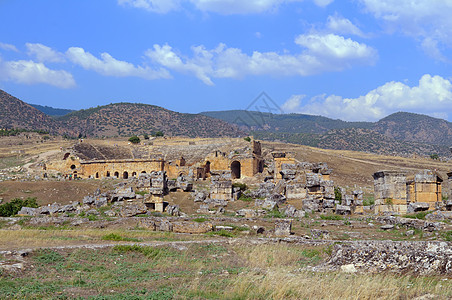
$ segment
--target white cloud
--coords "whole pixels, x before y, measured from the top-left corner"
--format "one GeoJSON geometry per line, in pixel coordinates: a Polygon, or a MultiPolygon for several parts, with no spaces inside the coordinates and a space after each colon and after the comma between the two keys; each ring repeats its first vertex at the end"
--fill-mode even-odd
{"type": "MultiPolygon", "coordinates": [[[[118,0],[119,5],[129,5],[137,8],[141,8],[156,13],[167,13],[171,11],[180,9],[183,3],[190,3],[197,9],[204,12],[211,12],[228,15],[229,14],[254,14],[277,10],[283,4],[294,2],[301,2],[305,0],[118,0]]],[[[335,0],[313,0],[314,3],[319,6],[325,7],[335,0]]]]}
{"type": "Polygon", "coordinates": [[[361,30],[350,21],[350,20],[337,15],[333,15],[335,16],[329,16],[327,22],[327,27],[331,32],[341,34],[350,34],[362,37],[364,37],[364,35],[361,30]]]}
{"type": "Polygon", "coordinates": [[[307,96],[305,95],[292,95],[280,108],[282,112],[296,112],[299,110],[301,103],[302,99],[303,99],[307,96]]]}
{"type": "MultiPolygon", "coordinates": [[[[410,0],[360,0],[366,11],[374,15],[374,17],[382,21],[386,28],[390,32],[399,31],[409,36],[419,38],[424,41],[423,47],[430,54],[435,41],[439,42],[450,48],[452,47],[452,20],[451,16],[452,6],[452,1],[410,0]]],[[[438,56],[439,50],[435,45],[433,56],[441,58],[442,54],[438,56]]]]}
{"type": "Polygon", "coordinates": [[[66,55],[69,60],[87,70],[92,70],[100,74],[107,76],[124,77],[133,76],[151,80],[151,79],[166,78],[170,78],[168,71],[161,69],[155,70],[149,67],[136,66],[128,62],[117,60],[107,53],[101,53],[101,60],[82,48],[76,47],[71,47],[66,51],[66,55]]]}
{"type": "Polygon", "coordinates": [[[147,10],[151,12],[160,13],[168,13],[169,11],[176,10],[179,8],[180,0],[118,0],[119,5],[129,5],[133,7],[140,8],[147,10]]]}
{"type": "Polygon", "coordinates": [[[0,41],[0,49],[7,50],[7,51],[11,51],[18,52],[17,48],[13,45],[5,43],[1,43],[0,41]]]}
{"type": "Polygon", "coordinates": [[[47,46],[43,45],[39,43],[26,43],[26,46],[28,50],[28,55],[33,56],[35,56],[38,61],[41,62],[63,62],[65,61],[64,54],[58,52],[54,50],[47,46]]]}
{"type": "Polygon", "coordinates": [[[323,35],[317,34],[310,34],[306,35],[299,35],[294,42],[305,49],[298,55],[282,54],[275,52],[261,52],[255,51],[250,55],[243,53],[241,49],[235,48],[228,48],[223,43],[214,49],[208,50],[203,46],[192,47],[193,57],[187,58],[177,54],[170,45],[154,45],[154,49],[150,49],[145,53],[153,62],[176,72],[191,73],[208,85],[213,85],[212,78],[242,78],[248,75],[292,76],[297,75],[306,76],[329,71],[340,71],[356,65],[368,65],[374,63],[378,55],[374,49],[364,44],[332,34],[323,35]]]}
{"type": "Polygon", "coordinates": [[[399,111],[407,111],[428,114],[434,116],[440,116],[447,117],[446,113],[451,111],[452,103],[452,83],[448,80],[439,76],[432,76],[426,73],[419,81],[417,86],[412,87],[400,82],[389,82],[371,91],[365,95],[357,98],[345,98],[334,95],[329,96],[323,95],[315,97],[302,104],[302,101],[297,102],[297,98],[292,97],[282,106],[286,108],[285,112],[294,112],[319,115],[351,121],[375,121],[392,113],[399,111]]]}
{"type": "Polygon", "coordinates": [[[62,70],[52,70],[46,67],[43,63],[23,60],[16,61],[0,61],[0,79],[4,80],[8,80],[20,83],[31,84],[43,83],[63,88],[70,88],[76,86],[75,81],[69,72],[62,70]]]}

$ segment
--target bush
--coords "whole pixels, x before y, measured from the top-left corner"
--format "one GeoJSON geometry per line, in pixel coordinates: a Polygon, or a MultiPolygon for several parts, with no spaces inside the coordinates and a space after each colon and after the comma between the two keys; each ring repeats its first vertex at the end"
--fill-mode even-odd
{"type": "Polygon", "coordinates": [[[137,144],[141,142],[140,138],[137,136],[135,135],[131,137],[127,140],[130,142],[134,144],[137,144]]]}
{"type": "Polygon", "coordinates": [[[245,137],[244,140],[248,142],[251,142],[251,138],[249,137],[245,137]]]}
{"type": "Polygon", "coordinates": [[[338,187],[334,187],[335,200],[339,201],[340,205],[342,202],[342,193],[340,188],[338,187]]]}
{"type": "Polygon", "coordinates": [[[323,220],[344,220],[344,218],[342,216],[338,215],[322,215],[319,217],[323,220]]]}
{"type": "Polygon", "coordinates": [[[24,200],[24,199],[17,198],[12,200],[11,202],[0,205],[0,216],[3,217],[8,217],[16,215],[22,208],[23,207],[30,207],[35,208],[39,207],[36,201],[36,197],[29,197],[24,200]]]}
{"type": "Polygon", "coordinates": [[[163,137],[164,135],[165,134],[161,131],[157,131],[154,135],[153,133],[153,136],[158,137],[163,137]]]}
{"type": "Polygon", "coordinates": [[[240,188],[241,191],[245,191],[247,189],[247,185],[243,183],[233,183],[232,186],[235,187],[236,187],[240,188]]]}

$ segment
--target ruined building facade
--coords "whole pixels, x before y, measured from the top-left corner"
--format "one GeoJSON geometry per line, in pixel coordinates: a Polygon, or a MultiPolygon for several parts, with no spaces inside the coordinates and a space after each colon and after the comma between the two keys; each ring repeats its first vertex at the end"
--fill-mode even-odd
{"type": "Polygon", "coordinates": [[[374,182],[375,208],[375,213],[380,213],[388,211],[392,211],[403,214],[408,213],[425,210],[431,210],[437,208],[442,205],[442,189],[441,184],[443,180],[435,171],[425,170],[408,180],[406,173],[398,171],[380,171],[373,174],[374,182]]]}

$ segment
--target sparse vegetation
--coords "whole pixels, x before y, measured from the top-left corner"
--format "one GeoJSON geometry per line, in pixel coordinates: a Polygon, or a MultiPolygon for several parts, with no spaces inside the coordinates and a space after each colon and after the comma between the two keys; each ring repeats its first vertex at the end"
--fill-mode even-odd
{"type": "Polygon", "coordinates": [[[141,140],[138,136],[135,135],[131,137],[127,140],[130,142],[134,144],[138,144],[142,141],[141,140]]]}
{"type": "Polygon", "coordinates": [[[23,199],[17,198],[10,201],[10,202],[3,204],[0,205],[0,216],[3,217],[8,217],[16,215],[22,208],[22,207],[26,207],[37,208],[38,206],[37,202],[35,197],[29,197],[25,199],[23,199]]]}

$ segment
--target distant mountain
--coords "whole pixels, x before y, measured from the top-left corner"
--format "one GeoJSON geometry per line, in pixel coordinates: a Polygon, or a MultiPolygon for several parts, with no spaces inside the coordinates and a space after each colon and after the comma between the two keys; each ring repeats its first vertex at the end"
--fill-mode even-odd
{"type": "Polygon", "coordinates": [[[444,120],[418,114],[400,112],[388,116],[375,123],[369,122],[347,122],[340,120],[336,120],[320,116],[314,116],[302,114],[275,114],[238,110],[234,111],[202,112],[202,114],[218,118],[237,125],[242,129],[250,131],[256,138],[285,141],[323,148],[356,150],[361,151],[370,151],[376,153],[391,153],[395,152],[407,154],[411,153],[424,154],[438,153],[444,155],[449,155],[448,147],[452,145],[452,123],[444,120]]]}
{"type": "Polygon", "coordinates": [[[403,112],[399,112],[390,115],[380,120],[373,126],[373,130],[392,138],[399,140],[411,142],[420,142],[438,145],[452,146],[452,123],[445,120],[431,117],[426,115],[403,112]]]}
{"type": "Polygon", "coordinates": [[[444,146],[417,142],[406,142],[397,140],[369,129],[355,128],[348,128],[346,129],[334,129],[322,134],[298,133],[290,133],[268,132],[262,131],[252,132],[253,136],[258,139],[275,141],[276,140],[327,149],[342,150],[348,150],[366,152],[381,154],[395,154],[404,156],[408,156],[413,154],[422,155],[427,155],[435,153],[444,156],[449,154],[448,147],[444,146]]]}
{"type": "Polygon", "coordinates": [[[43,130],[55,133],[59,131],[59,125],[50,117],[30,105],[7,93],[0,89],[0,128],[17,128],[33,130],[43,130]]]}
{"type": "Polygon", "coordinates": [[[135,134],[151,133],[161,131],[166,135],[174,136],[205,137],[238,136],[246,134],[239,130],[236,126],[221,120],[198,114],[189,114],[176,112],[152,105],[131,103],[117,103],[88,109],[76,111],[56,119],[63,127],[75,131],[84,136],[129,136],[135,134]]]}
{"type": "Polygon", "coordinates": [[[55,108],[47,106],[43,106],[35,104],[29,104],[37,109],[47,115],[56,117],[61,116],[63,116],[69,113],[74,111],[75,110],[65,109],[55,108]]]}
{"type": "Polygon", "coordinates": [[[201,114],[223,120],[237,125],[244,130],[251,131],[258,131],[263,130],[273,132],[298,133],[325,133],[333,129],[358,128],[372,128],[373,123],[367,122],[348,122],[340,120],[336,120],[321,116],[317,116],[302,114],[275,114],[252,111],[238,110],[230,110],[228,111],[219,111],[201,112],[201,114]]]}

